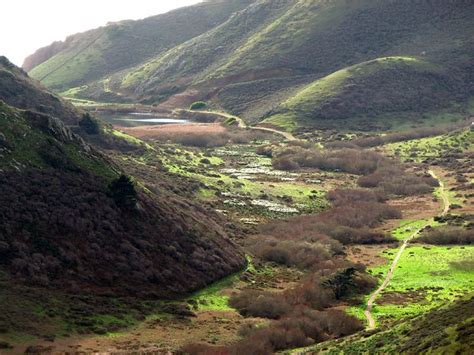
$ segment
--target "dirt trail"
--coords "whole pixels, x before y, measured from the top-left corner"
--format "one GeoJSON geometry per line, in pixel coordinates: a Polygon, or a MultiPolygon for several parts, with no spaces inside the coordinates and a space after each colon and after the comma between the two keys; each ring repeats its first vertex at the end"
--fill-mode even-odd
{"type": "MultiPolygon", "coordinates": [[[[238,127],[242,129],[247,129],[264,131],[273,133],[282,136],[289,141],[294,141],[299,140],[288,132],[278,130],[273,128],[256,126],[250,126],[246,124],[242,118],[230,114],[218,112],[208,111],[197,111],[202,113],[215,115],[236,120],[238,127]]],[[[195,111],[184,110],[189,112],[193,112],[195,111]]]]}
{"type": "MultiPolygon", "coordinates": [[[[431,224],[431,222],[428,222],[420,228],[411,235],[406,239],[395,257],[385,278],[383,282],[378,289],[371,294],[367,303],[366,309],[364,313],[367,319],[368,323],[367,329],[370,330],[375,329],[376,325],[375,319],[373,318],[372,311],[375,301],[383,290],[385,289],[393,277],[394,273],[399,261],[410,241],[414,239],[424,228],[431,224]]],[[[449,211],[450,207],[450,203],[445,190],[445,186],[443,182],[438,178],[434,171],[430,170],[429,173],[431,176],[439,181],[440,189],[440,195],[442,200],[443,208],[440,216],[445,216],[449,211]]]]}

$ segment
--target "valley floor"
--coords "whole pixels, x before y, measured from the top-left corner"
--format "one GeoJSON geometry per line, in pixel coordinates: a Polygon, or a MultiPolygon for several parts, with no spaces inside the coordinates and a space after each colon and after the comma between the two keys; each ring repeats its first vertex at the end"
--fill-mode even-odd
{"type": "MultiPolygon", "coordinates": [[[[367,324],[367,329],[340,341],[331,340],[311,348],[297,350],[298,353],[351,351],[351,342],[359,343],[357,350],[398,349],[396,345],[383,343],[374,346],[372,339],[382,342],[378,332],[391,332],[391,326],[395,323],[394,331],[407,332],[419,326],[413,320],[446,305],[457,305],[456,301],[468,299],[474,292],[474,275],[472,267],[467,261],[474,259],[474,247],[470,245],[444,246],[420,244],[415,239],[429,226],[435,228],[447,222],[436,218],[457,215],[471,216],[473,210],[472,185],[473,169],[464,174],[470,182],[470,186],[460,184],[455,177],[460,169],[437,165],[433,174],[443,182],[433,196],[428,194],[390,200],[389,204],[401,207],[402,220],[386,220],[375,229],[392,235],[400,243],[345,245],[343,251],[348,260],[365,265],[380,285],[376,291],[359,299],[359,303],[343,302],[335,307],[357,317],[367,324]]],[[[246,246],[248,236],[257,234],[260,227],[269,222],[287,219],[292,216],[317,214],[329,208],[326,192],[337,189],[351,189],[357,187],[357,176],[346,172],[303,168],[287,171],[275,169],[271,157],[256,153],[262,145],[262,137],[243,143],[221,146],[192,147],[148,137],[146,131],[139,129],[121,129],[123,137],[135,141],[134,135],[144,140],[142,153],[131,155],[111,153],[112,158],[130,174],[136,176],[147,189],[160,189],[159,183],[155,181],[153,171],[165,168],[169,173],[197,183],[191,190],[179,192],[200,199],[206,208],[213,209],[227,218],[229,228],[235,228],[234,240],[246,246]]],[[[132,353],[174,352],[189,343],[204,343],[221,347],[240,341],[243,328],[269,325],[270,319],[243,316],[228,303],[231,295],[249,289],[277,293],[295,289],[307,273],[294,267],[249,258],[248,268],[178,302],[165,302],[141,320],[130,322],[128,327],[105,331],[105,334],[87,335],[71,334],[67,337],[53,335],[48,338],[4,336],[0,334],[0,339],[15,346],[4,353],[21,353],[27,351],[69,353],[132,353]],[[169,304],[185,304],[191,309],[192,315],[169,311],[169,304]]],[[[280,137],[264,137],[264,145],[283,138],[291,142],[295,137],[278,133],[280,137]]],[[[412,165],[427,172],[429,167],[412,162],[412,165]]],[[[107,325],[112,317],[103,313],[103,323],[107,325]]],[[[388,154],[401,147],[387,147],[388,154]]],[[[448,334],[460,333],[454,327],[448,334]]],[[[212,132],[221,135],[220,127],[212,132]]],[[[272,128],[257,128],[272,132],[272,128]]],[[[441,150],[439,141],[435,148],[441,150]]]]}

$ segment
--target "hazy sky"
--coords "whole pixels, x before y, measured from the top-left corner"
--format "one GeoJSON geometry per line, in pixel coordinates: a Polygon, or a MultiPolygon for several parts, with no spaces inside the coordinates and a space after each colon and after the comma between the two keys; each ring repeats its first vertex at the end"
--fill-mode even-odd
{"type": "Polygon", "coordinates": [[[66,36],[104,25],[108,22],[129,19],[138,19],[166,12],[172,9],[197,3],[202,0],[83,0],[76,1],[66,0],[4,0],[1,5],[0,36],[0,55],[4,55],[17,65],[21,65],[25,57],[39,48],[47,45],[56,40],[63,40],[66,36]]]}

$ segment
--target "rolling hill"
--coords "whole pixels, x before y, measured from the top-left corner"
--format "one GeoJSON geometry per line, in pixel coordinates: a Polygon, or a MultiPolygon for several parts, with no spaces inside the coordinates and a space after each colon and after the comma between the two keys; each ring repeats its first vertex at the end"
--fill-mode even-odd
{"type": "Polygon", "coordinates": [[[148,191],[121,173],[109,159],[70,130],[63,121],[72,122],[81,113],[62,100],[44,90],[5,58],[0,59],[0,177],[0,277],[3,289],[12,283],[78,293],[149,297],[174,297],[198,289],[243,267],[246,261],[240,251],[227,237],[216,216],[171,192],[164,189],[158,194],[148,191]],[[38,109],[43,105],[51,110],[50,114],[38,109]]]}
{"type": "MultiPolygon", "coordinates": [[[[209,26],[170,41],[156,39],[159,43],[144,56],[138,49],[131,51],[133,60],[120,66],[104,64],[100,73],[83,66],[84,61],[68,58],[71,50],[58,50],[58,43],[43,51],[56,54],[31,70],[32,75],[66,96],[103,101],[138,101],[150,104],[159,104],[166,108],[185,107],[197,100],[209,101],[213,106],[241,116],[250,123],[266,122],[291,130],[338,125],[349,120],[360,128],[369,129],[391,126],[393,120],[410,121],[414,115],[427,119],[448,112],[461,117],[472,111],[474,39],[474,3],[462,0],[446,1],[332,0],[234,1],[224,0],[205,3],[139,22],[150,33],[157,33],[150,20],[177,16],[205,9],[219,18],[214,25],[209,25],[209,17],[196,15],[195,22],[205,21],[209,26]],[[55,69],[59,62],[68,70],[55,69]]],[[[107,51],[94,44],[95,54],[86,54],[112,60],[112,53],[121,49],[119,42],[110,41],[107,51]]],[[[94,37],[88,33],[76,35],[75,51],[87,45],[94,37]]],[[[111,25],[95,31],[117,32],[117,26],[140,26],[133,21],[118,25],[111,25]]]]}
{"type": "Polygon", "coordinates": [[[456,76],[443,67],[415,57],[385,57],[366,62],[340,70],[316,81],[296,92],[288,99],[271,112],[263,122],[294,129],[299,126],[306,126],[323,128],[343,125],[347,128],[364,126],[369,129],[375,129],[399,115],[412,116],[415,120],[417,115],[422,115],[426,112],[441,110],[448,107],[454,102],[468,100],[470,96],[463,90],[468,84],[461,75],[456,76]]]}
{"type": "Polygon", "coordinates": [[[249,4],[252,0],[239,0],[228,2],[216,0],[138,21],[127,21],[112,23],[100,28],[68,37],[64,42],[55,42],[50,46],[40,49],[25,60],[24,69],[30,71],[31,76],[40,80],[49,87],[57,91],[87,83],[138,64],[154,57],[177,45],[197,36],[222,23],[235,11],[239,10],[249,4]]]}

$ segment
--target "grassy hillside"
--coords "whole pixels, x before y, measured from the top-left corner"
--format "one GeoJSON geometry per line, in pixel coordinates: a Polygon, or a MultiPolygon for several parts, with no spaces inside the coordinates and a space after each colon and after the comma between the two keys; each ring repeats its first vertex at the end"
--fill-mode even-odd
{"type": "Polygon", "coordinates": [[[68,37],[64,43],[54,43],[50,46],[41,49],[26,59],[24,67],[29,70],[31,76],[42,81],[47,86],[58,91],[83,84],[140,63],[166,50],[203,33],[225,21],[231,14],[249,4],[251,0],[223,1],[212,1],[138,21],[126,21],[109,24],[105,27],[68,37]]]}
{"type": "MultiPolygon", "coordinates": [[[[473,78],[474,4],[462,0],[446,1],[375,0],[342,1],[299,0],[236,2],[228,0],[208,3],[169,14],[182,14],[192,11],[217,11],[220,20],[200,31],[195,31],[158,49],[154,53],[132,55],[133,60],[99,73],[83,59],[70,60],[67,69],[43,80],[48,86],[67,91],[66,95],[101,101],[138,101],[151,104],[162,104],[168,108],[187,107],[193,102],[203,100],[254,123],[273,116],[268,122],[290,129],[319,122],[325,127],[329,121],[354,120],[357,126],[365,129],[388,128],[376,121],[409,120],[422,114],[429,117],[449,112],[461,116],[466,114],[466,100],[474,95],[473,78]],[[73,76],[83,77],[87,70],[88,79],[84,80],[73,76]]],[[[109,41],[105,47],[100,40],[85,52],[98,62],[110,60],[125,45],[130,46],[130,53],[141,53],[134,43],[109,41]]],[[[41,78],[40,72],[70,52],[63,51],[31,71],[36,77],[41,78]]],[[[118,27],[138,25],[125,23],[104,28],[96,31],[119,31],[118,27]]],[[[208,21],[196,12],[193,22],[208,21]]],[[[78,40],[75,47],[87,46],[89,42],[78,40]]],[[[150,35],[157,29],[148,26],[150,35]]]]}
{"type": "Polygon", "coordinates": [[[353,353],[393,353],[414,354],[437,353],[469,353],[472,340],[474,313],[473,314],[474,298],[468,294],[464,299],[450,305],[435,310],[411,320],[404,319],[391,326],[371,333],[367,332],[345,339],[323,343],[316,347],[298,351],[299,354],[322,353],[330,354],[353,353]]]}
{"type": "MultiPolygon", "coordinates": [[[[303,83],[310,83],[349,67],[379,58],[390,56],[417,58],[424,62],[428,62],[445,67],[445,76],[454,76],[453,82],[471,71],[468,58],[472,58],[472,35],[474,31],[469,14],[474,14],[474,7],[461,1],[456,1],[449,4],[430,4],[421,2],[359,1],[355,2],[333,1],[288,1],[280,2],[260,1],[234,16],[221,26],[172,50],[125,75],[121,85],[118,89],[134,90],[137,97],[149,101],[153,100],[164,86],[176,85],[181,90],[191,86],[207,95],[210,87],[218,91],[216,103],[231,111],[241,114],[248,119],[255,115],[266,115],[258,107],[262,105],[269,111],[287,98],[298,92],[303,83]]],[[[408,66],[395,68],[402,77],[398,82],[410,77],[413,70],[430,71],[411,62],[408,66]]],[[[445,85],[439,69],[433,79],[427,72],[425,82],[441,87],[445,85]]],[[[470,92],[469,80],[450,84],[456,87],[455,94],[470,92]]],[[[427,89],[419,94],[426,94],[432,103],[437,101],[438,92],[431,93],[427,89]]],[[[367,79],[361,86],[369,86],[380,84],[367,79]]],[[[375,113],[390,113],[393,107],[386,107],[375,113]]],[[[438,105],[431,106],[428,101],[424,106],[435,111],[438,105]]],[[[362,109],[367,109],[371,102],[362,103],[362,109]]],[[[406,104],[405,110],[410,111],[410,103],[406,104]]],[[[345,112],[348,117],[353,112],[345,112]]]]}
{"type": "Polygon", "coordinates": [[[330,125],[341,125],[341,120],[346,128],[357,126],[369,129],[377,128],[380,121],[384,124],[390,123],[390,119],[399,119],[404,116],[411,117],[450,108],[458,100],[466,102],[470,96],[463,89],[469,84],[461,77],[441,66],[416,57],[385,57],[366,62],[340,70],[314,82],[296,93],[274,110],[264,122],[291,129],[301,126],[305,127],[324,127],[330,125]]]}

